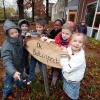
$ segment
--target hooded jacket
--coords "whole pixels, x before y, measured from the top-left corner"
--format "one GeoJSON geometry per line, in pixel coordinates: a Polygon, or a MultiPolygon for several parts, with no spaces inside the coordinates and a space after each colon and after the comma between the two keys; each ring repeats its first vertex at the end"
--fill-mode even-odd
{"type": "Polygon", "coordinates": [[[24,68],[23,65],[23,50],[22,39],[20,33],[21,32],[19,28],[18,29],[17,25],[15,25],[12,21],[6,20],[3,27],[4,33],[6,36],[6,38],[1,48],[1,57],[3,62],[3,66],[7,74],[8,73],[9,75],[13,75],[16,71],[22,72],[24,68]],[[17,29],[19,32],[19,37],[17,38],[12,38],[8,36],[7,31],[9,29],[17,29]]]}
{"type": "MultiPolygon", "coordinates": [[[[25,19],[21,19],[18,23],[18,26],[21,31],[21,25],[23,24],[27,24],[29,28],[30,26],[29,22],[25,19]]],[[[29,30],[22,30],[22,31],[21,35],[23,32],[24,36],[28,31],[29,33],[29,30]]]]}

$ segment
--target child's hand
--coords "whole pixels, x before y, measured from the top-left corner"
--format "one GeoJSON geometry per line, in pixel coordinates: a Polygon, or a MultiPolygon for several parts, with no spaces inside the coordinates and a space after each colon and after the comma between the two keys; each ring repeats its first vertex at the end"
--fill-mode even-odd
{"type": "Polygon", "coordinates": [[[54,42],[56,40],[52,39],[47,39],[47,43],[54,42]]]}
{"type": "Polygon", "coordinates": [[[70,60],[70,56],[69,56],[67,48],[66,48],[62,46],[61,48],[62,50],[62,55],[66,55],[66,57],[68,58],[68,62],[70,60]]]}
{"type": "Polygon", "coordinates": [[[20,35],[24,38],[25,38],[25,34],[23,33],[20,35]]]}
{"type": "Polygon", "coordinates": [[[18,71],[13,74],[13,78],[16,80],[20,80],[20,73],[18,71]]]}
{"type": "Polygon", "coordinates": [[[29,37],[32,35],[29,33],[30,32],[26,33],[26,35],[24,36],[29,37]]]}
{"type": "Polygon", "coordinates": [[[68,54],[68,51],[66,47],[61,46],[62,52],[62,54],[68,54]]]}
{"type": "Polygon", "coordinates": [[[45,36],[41,37],[41,41],[45,41],[49,38],[47,37],[43,37],[45,36]]]}

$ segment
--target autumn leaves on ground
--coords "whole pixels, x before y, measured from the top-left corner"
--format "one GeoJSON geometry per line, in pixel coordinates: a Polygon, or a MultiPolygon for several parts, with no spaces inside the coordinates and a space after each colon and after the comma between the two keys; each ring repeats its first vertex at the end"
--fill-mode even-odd
{"type": "MultiPolygon", "coordinates": [[[[86,69],[84,78],[81,83],[80,94],[79,100],[100,100],[100,59],[99,61],[100,57],[100,42],[95,40],[91,38],[88,38],[87,41],[85,49],[86,53],[87,68],[86,69]]],[[[35,79],[30,86],[27,86],[25,82],[25,84],[26,88],[24,90],[20,90],[20,89],[16,87],[16,85],[13,86],[13,94],[10,95],[8,100],[67,100],[67,99],[62,89],[62,81],[58,81],[56,86],[52,87],[50,86],[49,88],[50,92],[50,96],[48,98],[46,95],[44,85],[42,81],[41,83],[40,76],[41,75],[37,74],[36,75],[35,79]]],[[[0,58],[0,98],[1,100],[2,92],[3,83],[4,75],[4,71],[2,67],[2,63],[0,58]]],[[[1,46],[3,42],[5,37],[4,36],[2,31],[0,27],[0,46],[1,46]]],[[[50,72],[50,71],[48,68],[48,76],[50,72]]],[[[47,82],[50,84],[50,81],[47,82]]]]}

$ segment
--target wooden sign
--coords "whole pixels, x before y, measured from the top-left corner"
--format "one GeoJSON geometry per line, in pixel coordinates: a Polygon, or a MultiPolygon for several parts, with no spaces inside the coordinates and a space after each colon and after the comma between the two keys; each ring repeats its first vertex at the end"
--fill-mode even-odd
{"type": "Polygon", "coordinates": [[[26,43],[26,48],[29,53],[38,60],[43,63],[52,67],[59,68],[61,68],[60,63],[60,59],[61,49],[57,44],[53,43],[49,43],[49,45],[46,41],[42,42],[39,38],[29,38],[26,43]]]}

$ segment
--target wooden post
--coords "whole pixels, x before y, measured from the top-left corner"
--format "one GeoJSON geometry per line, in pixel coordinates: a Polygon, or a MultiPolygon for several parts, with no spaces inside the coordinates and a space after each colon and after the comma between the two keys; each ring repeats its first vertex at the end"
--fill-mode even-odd
{"type": "Polygon", "coordinates": [[[0,59],[1,57],[1,46],[0,48],[0,59]]]}
{"type": "Polygon", "coordinates": [[[44,64],[42,64],[43,70],[43,75],[45,88],[46,95],[49,97],[50,93],[49,92],[49,88],[47,75],[47,66],[44,64]]]}

